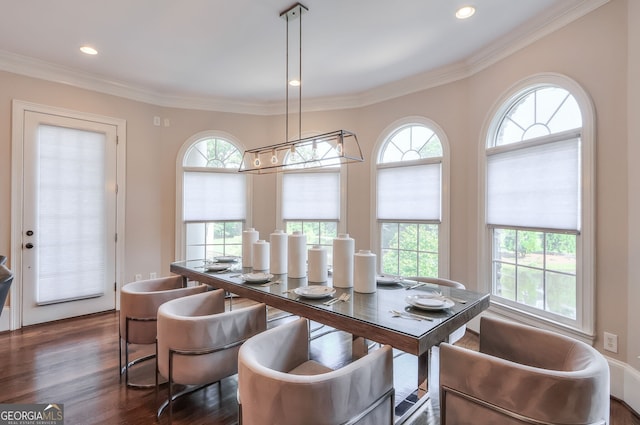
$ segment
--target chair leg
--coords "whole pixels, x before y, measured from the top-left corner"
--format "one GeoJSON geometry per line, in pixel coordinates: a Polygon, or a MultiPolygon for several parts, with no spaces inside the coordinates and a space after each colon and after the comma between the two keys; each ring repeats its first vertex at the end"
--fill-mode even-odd
{"type": "Polygon", "coordinates": [[[192,393],[210,385],[211,384],[206,384],[184,389],[184,390],[174,395],[173,392],[173,364],[174,352],[171,350],[169,350],[169,364],[168,379],[167,383],[168,389],[167,391],[168,395],[167,401],[161,404],[157,412],[157,418],[159,419],[165,409],[168,409],[168,424],[171,425],[172,423],[173,405],[173,400],[192,393]]]}
{"type": "Polygon", "coordinates": [[[119,377],[120,383],[122,380],[122,375],[123,371],[122,366],[122,338],[120,334],[119,335],[119,370],[118,368],[119,373],[119,377]]]}
{"type": "Polygon", "coordinates": [[[121,361],[122,356],[121,354],[123,341],[120,337],[120,374],[124,373],[125,377],[125,383],[127,387],[139,389],[146,389],[155,387],[153,384],[134,384],[129,381],[129,368],[137,364],[151,359],[155,357],[155,355],[151,354],[129,361],[129,318],[127,318],[124,342],[125,362],[123,367],[121,361]]]}

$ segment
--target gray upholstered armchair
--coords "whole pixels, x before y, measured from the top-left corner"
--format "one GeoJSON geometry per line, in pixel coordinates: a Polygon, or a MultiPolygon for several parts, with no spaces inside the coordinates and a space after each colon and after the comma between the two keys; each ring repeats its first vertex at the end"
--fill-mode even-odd
{"type": "Polygon", "coordinates": [[[607,424],[609,420],[610,386],[608,365],[605,358],[591,346],[565,336],[531,327],[483,316],[481,320],[479,352],[443,343],[440,348],[440,386],[441,424],[501,424],[607,424]]]}
{"type": "Polygon", "coordinates": [[[138,388],[153,388],[154,384],[141,384],[131,382],[129,378],[129,370],[135,365],[155,357],[155,349],[152,354],[143,355],[129,362],[129,344],[147,345],[156,344],[156,328],[157,312],[160,305],[170,300],[206,291],[208,286],[202,285],[183,287],[183,276],[171,276],[133,282],[124,285],[121,290],[120,299],[119,331],[120,335],[119,342],[119,367],[120,375],[124,374],[127,386],[138,388]],[[124,366],[122,357],[123,345],[124,343],[124,366]]]}
{"type": "Polygon", "coordinates": [[[158,410],[158,418],[167,407],[170,424],[172,419],[172,403],[177,398],[236,374],[238,370],[238,351],[242,343],[248,338],[265,330],[267,317],[266,305],[261,303],[225,312],[225,292],[220,289],[168,301],[158,309],[157,335],[157,371],[168,380],[168,397],[158,410]],[[181,392],[174,394],[173,389],[174,383],[186,386],[181,392]]]}
{"type": "Polygon", "coordinates": [[[394,416],[394,400],[392,350],[390,346],[383,346],[339,369],[333,370],[309,358],[309,335],[307,319],[302,318],[268,330],[247,340],[240,350],[238,360],[238,381],[241,423],[245,425],[335,425],[344,424],[377,425],[392,424],[394,416]]]}

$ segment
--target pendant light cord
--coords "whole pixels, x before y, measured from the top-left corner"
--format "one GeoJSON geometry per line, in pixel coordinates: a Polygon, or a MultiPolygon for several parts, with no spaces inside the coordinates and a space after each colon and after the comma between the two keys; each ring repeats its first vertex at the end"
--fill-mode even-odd
{"type": "Polygon", "coordinates": [[[286,90],[285,109],[285,142],[289,142],[289,18],[288,13],[285,17],[286,23],[286,66],[285,79],[286,77],[285,86],[286,90]]]}
{"type": "Polygon", "coordinates": [[[299,91],[298,118],[298,125],[299,123],[298,132],[298,140],[302,139],[301,134],[301,118],[302,86],[302,80],[303,82],[302,75],[302,10],[300,10],[299,19],[299,69],[298,73],[299,83],[300,83],[298,87],[299,91]]]}

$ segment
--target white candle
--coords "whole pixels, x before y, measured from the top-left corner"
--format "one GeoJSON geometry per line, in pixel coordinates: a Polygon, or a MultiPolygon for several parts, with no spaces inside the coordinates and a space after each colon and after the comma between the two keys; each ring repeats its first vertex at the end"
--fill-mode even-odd
{"type": "Polygon", "coordinates": [[[376,290],[376,255],[369,250],[361,250],[354,255],[354,291],[361,293],[374,293],[376,290]]]}
{"type": "Polygon", "coordinates": [[[353,266],[355,247],[354,239],[350,238],[348,234],[339,234],[338,237],[333,240],[333,286],[341,288],[349,288],[353,286],[353,266]]]}
{"type": "Polygon", "coordinates": [[[299,231],[295,231],[288,236],[288,277],[293,278],[302,278],[306,277],[307,256],[306,241],[306,236],[299,231]]]}
{"type": "Polygon", "coordinates": [[[274,230],[274,232],[270,234],[270,272],[274,274],[283,274],[287,273],[287,265],[288,245],[287,234],[280,230],[274,230]]]}
{"type": "Polygon", "coordinates": [[[311,249],[308,250],[308,281],[319,283],[326,282],[328,279],[327,256],[327,251],[322,247],[318,245],[314,245],[311,249]]]}
{"type": "Polygon", "coordinates": [[[270,244],[264,240],[259,240],[253,243],[252,262],[253,270],[260,271],[265,271],[269,269],[269,256],[269,248],[270,244]]]}
{"type": "Polygon", "coordinates": [[[244,230],[242,234],[242,263],[243,267],[251,267],[253,266],[252,262],[253,244],[255,242],[259,239],[259,233],[253,228],[249,228],[244,230]]]}

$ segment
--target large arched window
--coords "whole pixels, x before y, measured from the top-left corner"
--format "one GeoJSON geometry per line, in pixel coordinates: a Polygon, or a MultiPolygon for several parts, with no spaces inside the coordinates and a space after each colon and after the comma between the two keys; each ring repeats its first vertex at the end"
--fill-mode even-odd
{"type": "Polygon", "coordinates": [[[588,335],[593,333],[593,288],[591,270],[593,266],[591,182],[593,171],[593,132],[589,130],[592,122],[588,99],[576,85],[558,76],[534,79],[516,88],[494,115],[487,136],[485,150],[485,221],[487,228],[486,246],[488,266],[487,275],[494,304],[497,308],[516,314],[525,313],[527,317],[539,317],[545,321],[567,326],[588,335]]]}
{"type": "Polygon", "coordinates": [[[310,162],[320,162],[321,167],[307,169],[302,165],[295,169],[291,169],[281,173],[280,189],[281,193],[280,215],[286,234],[301,230],[306,236],[308,246],[319,245],[327,250],[329,263],[332,264],[332,252],[333,240],[343,229],[344,205],[343,199],[344,195],[345,175],[338,159],[324,159],[335,148],[329,142],[320,142],[314,145],[298,149],[292,153],[288,153],[283,161],[288,162],[292,159],[290,155],[296,155],[310,162]]]}
{"type": "Polygon", "coordinates": [[[243,226],[248,217],[248,196],[247,177],[237,171],[242,159],[242,150],[232,141],[230,136],[211,132],[204,132],[194,136],[187,141],[178,156],[178,200],[176,250],[179,257],[186,260],[201,259],[210,259],[219,255],[241,255],[243,226]]]}
{"type": "Polygon", "coordinates": [[[448,163],[444,133],[432,122],[418,116],[396,123],[387,131],[378,149],[376,164],[376,187],[375,206],[377,227],[376,231],[380,273],[407,276],[448,277],[448,195],[448,190],[442,190],[448,183],[448,163]]]}

